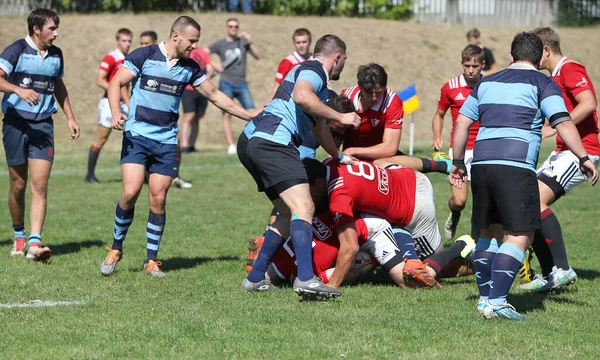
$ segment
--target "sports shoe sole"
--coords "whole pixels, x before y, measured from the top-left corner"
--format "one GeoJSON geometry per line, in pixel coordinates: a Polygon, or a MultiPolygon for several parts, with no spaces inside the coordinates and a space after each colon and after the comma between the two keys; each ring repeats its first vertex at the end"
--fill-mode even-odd
{"type": "Polygon", "coordinates": [[[43,251],[39,253],[34,255],[29,255],[31,254],[27,253],[26,258],[27,260],[44,262],[48,260],[49,260],[52,255],[51,251],[49,250],[47,251],[43,251]]]}

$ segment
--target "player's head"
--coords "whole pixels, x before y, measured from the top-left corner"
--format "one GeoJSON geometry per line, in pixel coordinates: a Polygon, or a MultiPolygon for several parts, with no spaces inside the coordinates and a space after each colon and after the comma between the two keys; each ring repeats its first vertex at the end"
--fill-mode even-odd
{"type": "Polygon", "coordinates": [[[543,53],[541,63],[541,68],[549,69],[548,62],[549,58],[554,55],[562,56],[560,45],[560,40],[559,36],[552,28],[548,27],[541,28],[535,28],[532,32],[540,38],[543,44],[543,53]]]}
{"type": "MultiPolygon", "coordinates": [[[[327,100],[327,106],[340,113],[351,113],[356,111],[356,110],[351,100],[344,96],[336,95],[327,100]]],[[[338,122],[334,121],[327,120],[328,125],[331,132],[334,136],[338,135],[342,135],[346,132],[347,127],[338,122]]]]}
{"type": "Polygon", "coordinates": [[[479,79],[482,71],[485,64],[484,55],[483,49],[478,46],[470,44],[465,47],[462,52],[461,57],[461,64],[463,68],[465,78],[468,80],[472,80],[479,79]]]}
{"type": "Polygon", "coordinates": [[[467,40],[470,44],[480,46],[480,31],[476,28],[472,28],[466,33],[467,40]]]}
{"type": "Polygon", "coordinates": [[[316,205],[320,203],[322,199],[326,196],[327,192],[327,184],[326,180],[327,172],[327,168],[324,164],[319,161],[315,159],[309,158],[302,159],[307,175],[308,180],[310,187],[311,196],[313,201],[316,205]]]}
{"type": "Polygon", "coordinates": [[[511,54],[510,52],[511,62],[527,62],[532,64],[538,69],[542,58],[543,46],[542,40],[532,32],[519,32],[514,38],[511,45],[511,54]]]}
{"type": "Polygon", "coordinates": [[[116,40],[117,46],[119,49],[123,54],[127,54],[131,46],[132,42],[132,38],[133,34],[132,31],[126,28],[122,28],[117,31],[115,36],[116,40]]]}
{"type": "Polygon", "coordinates": [[[156,32],[151,30],[149,30],[141,33],[140,38],[140,46],[143,46],[141,47],[152,45],[157,43],[158,41],[158,37],[156,32]]]}
{"type": "Polygon", "coordinates": [[[33,10],[29,15],[27,20],[29,36],[38,38],[41,45],[46,48],[50,47],[58,35],[57,29],[58,29],[60,20],[57,14],[53,10],[38,8],[40,9],[33,10]]]}
{"type": "Polygon", "coordinates": [[[200,38],[201,27],[194,19],[188,16],[180,16],[175,21],[171,27],[170,34],[170,41],[175,44],[175,50],[178,57],[185,58],[189,58],[192,51],[195,49],[200,38]]]}
{"type": "Polygon", "coordinates": [[[374,63],[368,63],[370,64],[359,66],[357,74],[357,82],[361,92],[361,98],[365,103],[367,109],[379,103],[382,99],[386,90],[388,76],[384,68],[378,64],[374,63]]]}
{"type": "Polygon", "coordinates": [[[310,51],[310,47],[312,39],[311,34],[309,30],[305,28],[299,28],[294,31],[293,36],[293,40],[295,48],[298,53],[306,58],[310,51]]]}
{"type": "Polygon", "coordinates": [[[333,65],[332,71],[330,75],[330,80],[338,80],[343,69],[347,58],[346,51],[346,45],[337,35],[328,34],[320,38],[317,42],[314,49],[314,57],[320,57],[328,61],[331,61],[333,65]]]}
{"type": "Polygon", "coordinates": [[[239,22],[237,18],[228,18],[226,21],[226,30],[228,35],[233,38],[237,37],[237,35],[239,31],[239,22]]]}

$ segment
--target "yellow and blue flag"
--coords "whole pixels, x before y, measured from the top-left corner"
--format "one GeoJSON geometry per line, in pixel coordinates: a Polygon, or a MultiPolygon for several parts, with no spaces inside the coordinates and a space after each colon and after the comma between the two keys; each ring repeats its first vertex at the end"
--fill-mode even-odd
{"type": "Polygon", "coordinates": [[[403,106],[404,114],[410,114],[414,112],[420,108],[420,103],[416,92],[416,88],[415,84],[411,84],[410,86],[403,90],[397,93],[398,97],[402,100],[403,106]]]}

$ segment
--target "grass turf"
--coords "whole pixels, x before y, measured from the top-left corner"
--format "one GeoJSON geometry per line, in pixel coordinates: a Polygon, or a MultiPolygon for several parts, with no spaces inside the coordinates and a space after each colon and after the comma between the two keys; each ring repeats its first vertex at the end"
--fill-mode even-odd
{"type": "MultiPolygon", "coordinates": [[[[247,239],[262,232],[271,207],[265,196],[255,192],[255,185],[235,157],[210,152],[183,156],[182,176],[195,184],[191,190],[171,189],[168,197],[167,222],[159,255],[167,276],[161,279],[148,277],[141,271],[145,255],[145,231],[148,209],[146,188],[138,201],[135,219],[124,245],[124,257],[111,277],[101,277],[99,268],[111,240],[115,206],[121,190],[117,151],[101,154],[97,175],[104,183],[96,185],[84,184],[85,154],[57,155],[49,188],[48,214],[43,237],[55,254],[49,264],[30,263],[9,257],[12,240],[10,216],[6,204],[8,176],[1,170],[0,217],[0,304],[20,304],[31,300],[82,301],[81,305],[48,307],[0,308],[0,323],[4,330],[0,340],[1,358],[352,358],[441,358],[448,359],[481,358],[595,358],[600,350],[598,236],[600,212],[597,190],[586,183],[552,206],[562,225],[572,265],[579,274],[579,282],[562,292],[545,295],[524,293],[513,288],[508,301],[532,318],[527,323],[483,319],[474,309],[477,291],[474,277],[446,280],[442,290],[401,290],[383,281],[342,288],[343,296],[334,302],[301,303],[290,288],[271,294],[243,294],[239,288],[244,277],[247,239]]],[[[445,176],[432,173],[440,229],[448,214],[447,203],[449,188],[445,176]]],[[[470,203],[462,218],[457,235],[468,233],[470,203]]]]}

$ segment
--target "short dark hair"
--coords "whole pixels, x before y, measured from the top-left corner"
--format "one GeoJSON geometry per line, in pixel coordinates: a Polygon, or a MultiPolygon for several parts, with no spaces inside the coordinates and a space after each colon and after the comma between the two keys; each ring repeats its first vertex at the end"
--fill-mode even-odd
{"type": "Polygon", "coordinates": [[[158,38],[156,31],[148,30],[141,33],[140,37],[145,37],[147,36],[151,38],[153,42],[157,42],[158,38]]]}
{"type": "Polygon", "coordinates": [[[351,113],[356,111],[354,105],[350,99],[344,96],[338,95],[332,97],[327,101],[327,105],[334,110],[340,113],[351,113]]]}
{"type": "Polygon", "coordinates": [[[327,175],[327,167],[321,162],[315,159],[311,158],[305,158],[301,161],[303,162],[308,179],[309,184],[315,184],[317,179],[325,179],[327,175]]]}
{"type": "Polygon", "coordinates": [[[387,82],[388,76],[385,70],[381,65],[374,63],[370,63],[366,65],[359,66],[357,74],[357,81],[359,88],[363,91],[367,93],[372,93],[374,89],[377,85],[384,88],[387,87],[387,82]]]}
{"type": "Polygon", "coordinates": [[[190,26],[194,28],[199,31],[201,30],[201,26],[200,25],[197,21],[192,18],[188,16],[179,16],[172,25],[170,31],[170,37],[174,32],[179,31],[183,31],[188,27],[190,26]]]}
{"type": "Polygon", "coordinates": [[[327,34],[320,38],[317,42],[314,49],[314,55],[329,56],[336,52],[346,52],[346,45],[337,35],[327,34]]]}
{"type": "Polygon", "coordinates": [[[469,30],[466,35],[467,39],[467,40],[471,38],[475,38],[476,39],[480,38],[480,32],[477,28],[473,28],[469,30]]]}
{"type": "Polygon", "coordinates": [[[34,34],[34,26],[37,26],[41,31],[45,24],[48,19],[52,19],[58,28],[60,20],[57,13],[49,9],[38,8],[32,11],[29,15],[27,19],[28,29],[30,37],[34,34]]]}
{"type": "Polygon", "coordinates": [[[532,64],[538,69],[539,64],[542,57],[543,49],[543,44],[540,38],[532,32],[519,32],[514,38],[511,45],[511,54],[514,62],[521,61],[526,61],[532,64]]]}
{"type": "Polygon", "coordinates": [[[299,28],[295,30],[293,34],[293,40],[295,40],[295,37],[302,36],[308,36],[309,38],[309,43],[312,39],[312,36],[310,31],[308,29],[304,28],[299,28]]]}
{"type": "Polygon", "coordinates": [[[485,54],[482,48],[478,46],[474,45],[467,45],[463,50],[461,54],[461,57],[462,61],[474,60],[480,63],[484,63],[483,62],[485,58],[485,54]]]}
{"type": "Polygon", "coordinates": [[[119,40],[120,36],[123,35],[132,37],[133,35],[132,31],[126,28],[120,28],[116,33],[116,40],[119,40]]]}
{"type": "Polygon", "coordinates": [[[548,27],[541,28],[537,28],[532,31],[535,34],[541,39],[544,46],[548,46],[552,51],[557,54],[562,55],[560,44],[560,37],[552,28],[548,27]]]}

